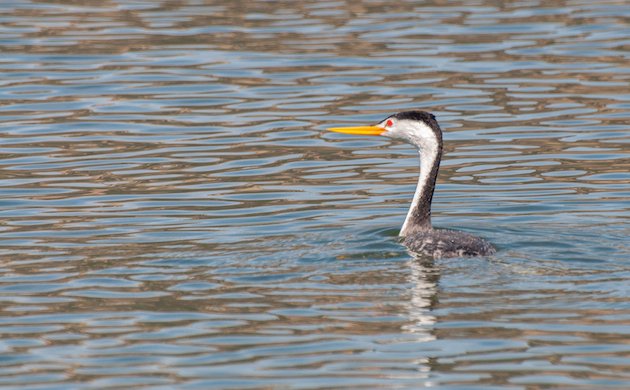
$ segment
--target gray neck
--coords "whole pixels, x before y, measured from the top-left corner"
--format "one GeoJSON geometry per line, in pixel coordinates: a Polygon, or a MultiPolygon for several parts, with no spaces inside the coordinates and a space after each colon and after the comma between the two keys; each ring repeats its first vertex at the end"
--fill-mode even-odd
{"type": "Polygon", "coordinates": [[[399,236],[404,237],[419,231],[424,231],[432,229],[431,220],[431,205],[440,163],[442,154],[442,145],[440,141],[434,148],[422,148],[419,150],[420,158],[420,175],[415,194],[406,218],[401,230],[399,236]]]}

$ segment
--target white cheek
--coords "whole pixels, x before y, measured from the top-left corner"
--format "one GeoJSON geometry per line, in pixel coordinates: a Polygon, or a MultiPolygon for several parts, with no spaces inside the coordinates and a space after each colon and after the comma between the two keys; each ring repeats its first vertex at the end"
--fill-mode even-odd
{"type": "Polygon", "coordinates": [[[395,128],[388,130],[387,135],[388,135],[393,138],[400,139],[407,142],[413,142],[413,139],[409,133],[396,128],[395,128]]]}
{"type": "Polygon", "coordinates": [[[399,139],[417,146],[419,149],[427,151],[434,151],[439,147],[439,143],[433,130],[425,124],[416,122],[412,123],[405,122],[403,123],[398,123],[397,127],[395,123],[392,128],[383,127],[387,130],[383,135],[393,138],[399,139]]]}
{"type": "Polygon", "coordinates": [[[419,146],[423,149],[429,151],[437,150],[439,146],[439,142],[431,128],[424,124],[418,124],[416,127],[416,131],[412,133],[411,137],[412,137],[414,143],[419,146]]]}

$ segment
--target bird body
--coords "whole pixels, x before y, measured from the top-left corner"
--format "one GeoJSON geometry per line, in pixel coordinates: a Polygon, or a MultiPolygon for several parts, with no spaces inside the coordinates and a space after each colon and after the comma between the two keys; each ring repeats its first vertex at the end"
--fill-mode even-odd
{"type": "Polygon", "coordinates": [[[467,233],[451,230],[433,228],[431,222],[431,205],[443,150],[442,132],[438,123],[433,114],[423,111],[406,111],[389,116],[375,126],[368,126],[344,128],[332,128],[328,130],[345,133],[368,135],[381,135],[403,140],[417,147],[420,157],[420,173],[416,190],[410,207],[399,235],[407,247],[416,254],[437,258],[467,256],[486,256],[496,253],[495,248],[485,240],[467,233]]]}
{"type": "Polygon", "coordinates": [[[404,237],[403,242],[411,251],[417,254],[429,256],[436,258],[464,257],[477,256],[487,256],[496,253],[495,249],[489,242],[482,238],[464,232],[445,229],[435,229],[431,228],[424,231],[417,231],[412,234],[404,237]]]}

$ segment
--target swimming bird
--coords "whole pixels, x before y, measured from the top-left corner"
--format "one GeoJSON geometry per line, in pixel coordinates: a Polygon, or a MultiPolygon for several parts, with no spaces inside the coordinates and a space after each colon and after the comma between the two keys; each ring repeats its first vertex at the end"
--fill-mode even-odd
{"type": "Polygon", "coordinates": [[[417,148],[420,156],[420,173],[417,187],[410,207],[399,234],[406,246],[417,255],[439,258],[469,256],[486,256],[494,254],[496,250],[488,241],[470,234],[459,231],[433,228],[431,221],[431,205],[443,150],[442,131],[434,115],[424,111],[415,110],[401,112],[387,117],[376,125],[370,126],[329,128],[328,130],[343,133],[361,135],[376,135],[385,136],[404,141],[413,145],[417,148]]]}

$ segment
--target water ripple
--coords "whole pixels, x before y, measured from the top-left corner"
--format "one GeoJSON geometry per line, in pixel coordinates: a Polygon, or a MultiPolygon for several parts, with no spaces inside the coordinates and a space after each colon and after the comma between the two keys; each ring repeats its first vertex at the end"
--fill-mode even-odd
{"type": "Polygon", "coordinates": [[[100,4],[22,0],[0,5],[0,87],[0,307],[0,386],[33,388],[255,388],[460,387],[485,389],[546,387],[625,388],[628,382],[629,248],[628,99],[627,5],[613,0],[509,3],[313,2],[111,2],[100,4]],[[394,112],[417,107],[435,112],[444,130],[445,152],[433,209],[434,223],[483,235],[500,248],[495,258],[429,261],[413,258],[395,239],[417,178],[417,156],[407,145],[379,138],[363,138],[323,132],[328,126],[373,123],[394,112]]]}

